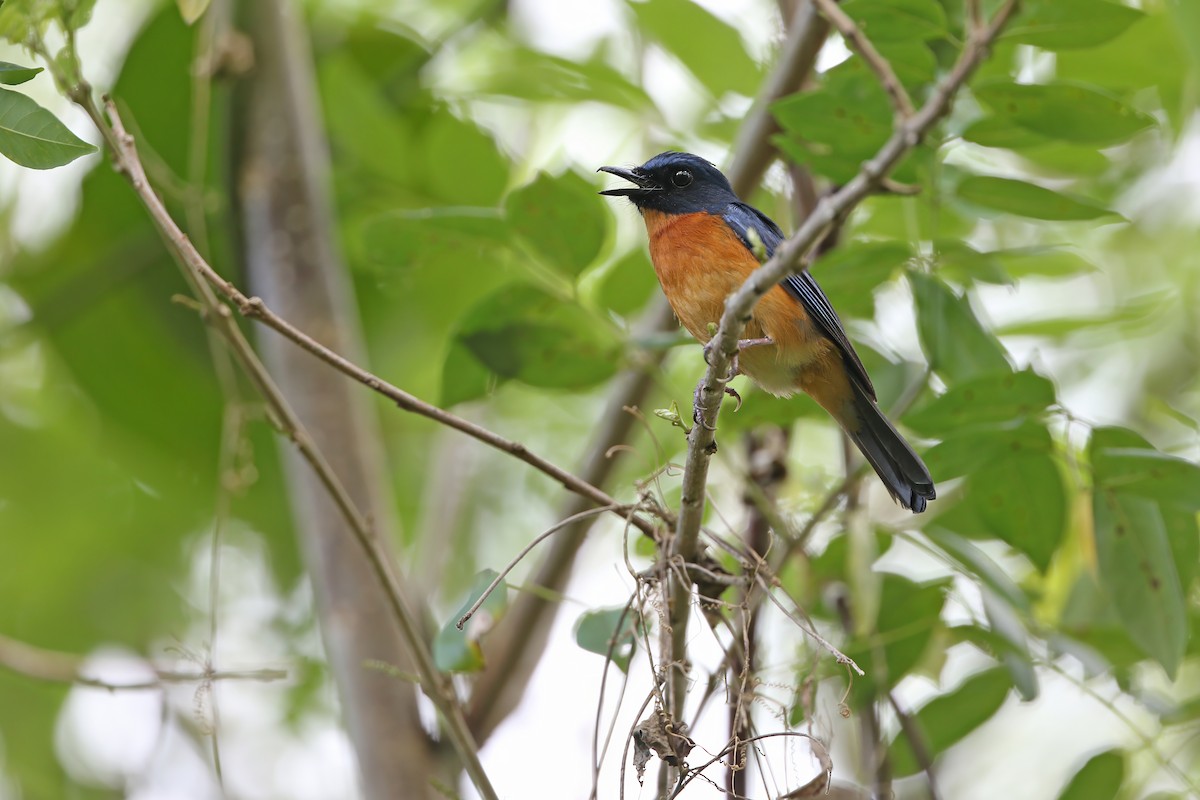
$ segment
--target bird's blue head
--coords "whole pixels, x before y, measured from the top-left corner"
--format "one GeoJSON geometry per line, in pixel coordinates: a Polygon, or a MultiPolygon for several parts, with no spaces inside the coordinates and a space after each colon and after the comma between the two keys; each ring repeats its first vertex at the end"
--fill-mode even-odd
{"type": "Polygon", "coordinates": [[[604,190],[599,194],[628,197],[640,210],[650,209],[670,214],[685,214],[701,212],[720,213],[730,203],[738,200],[728,180],[714,164],[691,153],[665,152],[652,158],[641,166],[630,169],[607,166],[598,169],[628,180],[633,186],[604,190]]]}

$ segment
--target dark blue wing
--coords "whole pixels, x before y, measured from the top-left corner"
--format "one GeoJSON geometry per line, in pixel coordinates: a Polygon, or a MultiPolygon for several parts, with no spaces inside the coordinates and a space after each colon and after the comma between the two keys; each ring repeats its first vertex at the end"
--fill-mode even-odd
{"type": "MultiPolygon", "coordinates": [[[[874,398],[875,392],[866,370],[848,338],[838,316],[815,280],[808,271],[786,277],[779,285],[800,303],[818,328],[837,345],[851,375],[860,386],[874,398]]],[[[749,250],[751,246],[748,230],[754,229],[765,246],[768,256],[773,255],[776,248],[785,238],[779,227],[762,212],[745,203],[737,202],[729,204],[722,216],[749,250]]]]}

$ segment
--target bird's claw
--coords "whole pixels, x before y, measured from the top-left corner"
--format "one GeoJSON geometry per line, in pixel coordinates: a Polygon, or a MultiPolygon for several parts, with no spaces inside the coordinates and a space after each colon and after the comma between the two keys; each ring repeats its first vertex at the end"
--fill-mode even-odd
{"type": "Polygon", "coordinates": [[[724,393],[735,399],[735,407],[734,411],[736,412],[740,410],[742,403],[742,399],[739,393],[733,388],[727,385],[724,389],[724,393]]]}
{"type": "MultiPolygon", "coordinates": [[[[767,337],[752,339],[743,339],[738,341],[736,350],[730,358],[730,368],[725,381],[731,380],[740,374],[739,355],[741,350],[759,346],[774,344],[773,340],[767,337]]],[[[693,403],[693,418],[696,424],[703,426],[706,430],[716,430],[711,426],[704,422],[703,415],[705,407],[701,401],[702,388],[699,384],[694,392],[693,403]]],[[[742,399],[739,392],[726,384],[723,392],[735,400],[735,412],[741,409],[742,399]]],[[[711,340],[703,345],[703,354],[705,363],[711,366],[711,358],[715,340],[711,340]]]]}
{"type": "Polygon", "coordinates": [[[704,412],[708,409],[702,401],[703,387],[703,383],[699,383],[694,391],[693,400],[693,419],[696,424],[710,431],[715,431],[716,427],[705,422],[704,417],[704,412]]]}

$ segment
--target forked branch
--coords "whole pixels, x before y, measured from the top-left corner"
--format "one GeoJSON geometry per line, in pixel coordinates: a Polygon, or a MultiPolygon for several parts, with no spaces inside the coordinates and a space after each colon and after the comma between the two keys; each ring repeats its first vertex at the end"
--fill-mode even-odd
{"type": "MultiPolygon", "coordinates": [[[[730,376],[729,369],[738,341],[754,306],[763,295],[789,274],[805,268],[805,258],[827,229],[848,215],[869,193],[876,189],[902,158],[919,144],[938,121],[948,113],[954,96],[970,77],[1016,9],[1017,0],[1007,0],[985,27],[970,29],[958,61],[935,88],[922,108],[906,119],[898,118],[893,133],[873,158],[864,163],[858,174],[835,193],[822,199],[797,231],[777,248],[773,256],[757,270],[727,299],[718,330],[711,342],[708,368],[697,389],[701,404],[700,421],[690,432],[682,486],[681,502],[672,553],[686,563],[695,559],[704,507],[708,470],[715,443],[716,421],[730,376]]],[[[686,654],[690,586],[678,581],[672,588],[671,616],[673,659],[682,664],[686,654]]],[[[671,713],[676,719],[681,716],[687,676],[676,670],[670,689],[671,713]]]]}

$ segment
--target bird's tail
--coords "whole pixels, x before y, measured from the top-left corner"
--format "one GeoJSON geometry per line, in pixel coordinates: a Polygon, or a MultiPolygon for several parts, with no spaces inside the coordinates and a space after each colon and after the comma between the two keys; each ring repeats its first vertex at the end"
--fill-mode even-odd
{"type": "Polygon", "coordinates": [[[932,478],[925,464],[880,410],[874,400],[860,387],[852,381],[854,397],[853,406],[858,425],[853,431],[850,425],[843,425],[848,435],[874,469],[893,498],[902,505],[916,513],[924,512],[928,500],[934,499],[936,495],[932,478]]]}

